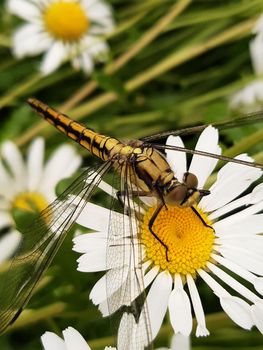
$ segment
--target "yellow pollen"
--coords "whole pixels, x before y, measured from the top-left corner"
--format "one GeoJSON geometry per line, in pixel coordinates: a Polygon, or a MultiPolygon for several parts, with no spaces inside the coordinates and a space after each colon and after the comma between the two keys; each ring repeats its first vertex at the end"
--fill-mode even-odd
{"type": "Polygon", "coordinates": [[[58,39],[69,42],[79,40],[86,32],[90,26],[90,22],[84,10],[80,4],[76,2],[71,2],[57,1],[49,4],[43,16],[44,18],[44,22],[50,34],[58,39]]]}
{"type": "Polygon", "coordinates": [[[19,194],[14,200],[11,207],[14,209],[18,209],[31,212],[38,212],[38,213],[45,209],[48,205],[47,201],[41,193],[33,192],[26,192],[19,194]]]}
{"type": "Polygon", "coordinates": [[[154,232],[158,237],[168,248],[168,262],[166,256],[166,250],[163,244],[160,243],[149,230],[149,222],[156,208],[151,206],[145,214],[142,221],[140,233],[141,240],[145,247],[147,258],[151,260],[153,264],[158,266],[163,270],[167,270],[173,274],[178,273],[182,275],[192,274],[194,277],[197,269],[205,267],[210,258],[213,248],[214,239],[215,239],[212,223],[204,213],[196,205],[195,207],[200,217],[189,207],[185,208],[181,208],[172,206],[167,206],[167,211],[164,207],[157,217],[152,228],[154,232]],[[200,216],[206,224],[201,221],[200,216]]]}

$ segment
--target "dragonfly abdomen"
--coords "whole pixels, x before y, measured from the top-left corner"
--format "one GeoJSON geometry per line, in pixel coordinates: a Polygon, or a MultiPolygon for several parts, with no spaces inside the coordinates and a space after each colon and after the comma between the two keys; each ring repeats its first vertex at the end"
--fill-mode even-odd
{"type": "Polygon", "coordinates": [[[126,146],[118,140],[114,138],[99,134],[83,125],[80,123],[73,120],[67,116],[63,114],[58,112],[52,108],[40,101],[34,98],[29,98],[28,102],[39,115],[65,135],[77,142],[94,155],[105,161],[112,157],[115,153],[116,154],[126,146]]]}

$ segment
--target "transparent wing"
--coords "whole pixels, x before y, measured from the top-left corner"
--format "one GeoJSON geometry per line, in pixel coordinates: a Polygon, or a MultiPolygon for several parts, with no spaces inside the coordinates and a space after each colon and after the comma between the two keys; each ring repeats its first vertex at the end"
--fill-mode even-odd
{"type": "Polygon", "coordinates": [[[51,262],[69,230],[74,223],[100,181],[102,176],[112,164],[108,162],[94,169],[86,169],[84,173],[75,180],[71,186],[40,214],[40,215],[28,228],[24,234],[24,238],[11,264],[10,268],[4,276],[1,276],[0,299],[0,334],[11,324],[15,321],[28,301],[35,286],[51,262]]]}
{"type": "Polygon", "coordinates": [[[106,275],[107,303],[103,306],[108,309],[106,313],[113,314],[118,310],[122,313],[118,334],[118,342],[117,346],[118,350],[131,350],[150,349],[152,340],[151,331],[146,302],[146,295],[144,279],[144,275],[146,268],[144,261],[144,255],[142,246],[139,241],[140,223],[143,209],[143,205],[139,198],[139,191],[138,187],[134,185],[134,170],[132,164],[128,162],[121,169],[122,176],[119,181],[116,176],[114,186],[119,192],[120,201],[114,201],[112,208],[109,227],[107,250],[107,265],[108,271],[106,275]]]}
{"type": "Polygon", "coordinates": [[[173,130],[141,138],[142,141],[147,142],[155,141],[163,139],[171,135],[178,136],[183,136],[198,133],[202,131],[209,125],[210,125],[214,126],[220,129],[224,129],[238,127],[249,124],[263,122],[263,112],[259,111],[254,113],[248,114],[239,118],[226,121],[206,124],[193,127],[185,128],[178,130],[173,130]]]}

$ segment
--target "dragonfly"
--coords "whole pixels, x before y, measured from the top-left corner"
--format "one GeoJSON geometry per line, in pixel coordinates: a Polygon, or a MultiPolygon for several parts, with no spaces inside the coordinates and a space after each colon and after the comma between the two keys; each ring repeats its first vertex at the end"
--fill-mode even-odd
{"type": "MultiPolygon", "coordinates": [[[[20,247],[13,260],[7,275],[2,282],[0,293],[0,333],[4,333],[8,328],[19,316],[31,297],[34,289],[56,254],[67,234],[74,224],[106,174],[113,172],[114,198],[111,208],[113,213],[109,224],[107,262],[111,265],[118,254],[118,259],[127,259],[127,254],[130,255],[130,265],[125,275],[125,281],[118,281],[121,290],[109,303],[109,314],[113,313],[125,305],[126,321],[126,329],[131,329],[133,324],[140,319],[141,325],[137,332],[128,335],[129,339],[123,343],[132,345],[131,349],[139,349],[148,348],[152,342],[151,327],[148,315],[146,303],[141,302],[145,299],[145,294],[142,268],[135,270],[132,264],[133,257],[141,254],[139,246],[134,243],[129,247],[124,249],[120,243],[121,232],[116,245],[115,228],[120,227],[126,230],[124,236],[134,237],[135,242],[140,224],[140,207],[137,203],[138,197],[154,197],[158,204],[149,222],[149,229],[152,235],[164,246],[168,261],[168,248],[159,238],[153,228],[154,223],[160,212],[167,204],[182,207],[192,207],[203,196],[209,195],[209,191],[198,187],[198,181],[196,175],[188,172],[183,175],[183,180],[179,181],[167,162],[163,152],[167,149],[219,159],[223,161],[236,163],[263,169],[263,165],[202,151],[154,143],[170,135],[181,136],[201,132],[208,125],[201,125],[151,136],[138,140],[123,142],[116,138],[100,134],[92,130],[34,98],[30,98],[27,103],[44,119],[68,137],[78,143],[90,153],[101,160],[101,164],[94,167],[88,167],[53,203],[49,205],[27,229],[20,247]],[[129,224],[124,223],[124,216],[129,217],[129,224]],[[116,214],[119,209],[124,215],[116,214]]],[[[229,128],[263,121],[263,114],[259,112],[230,121],[212,124],[220,128],[229,128]]],[[[114,294],[115,290],[113,285],[109,284],[107,288],[110,295],[114,294]]],[[[118,274],[115,279],[123,278],[118,274]]]]}

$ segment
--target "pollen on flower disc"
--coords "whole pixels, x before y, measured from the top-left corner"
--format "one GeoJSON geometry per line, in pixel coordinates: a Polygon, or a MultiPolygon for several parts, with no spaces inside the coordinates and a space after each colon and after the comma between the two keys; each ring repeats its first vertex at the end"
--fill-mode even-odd
{"type": "Polygon", "coordinates": [[[61,40],[70,42],[78,40],[84,35],[90,26],[90,22],[84,10],[80,4],[76,2],[70,2],[59,1],[55,2],[51,2],[47,7],[43,15],[44,23],[46,27],[50,34],[56,38],[61,40]]]}
{"type": "Polygon", "coordinates": [[[167,209],[163,208],[157,217],[152,228],[154,233],[156,234],[161,242],[160,243],[149,230],[149,222],[156,208],[156,207],[149,208],[144,215],[141,226],[140,235],[141,240],[145,247],[146,255],[152,262],[163,270],[167,270],[172,274],[177,273],[184,275],[190,274],[194,276],[197,270],[205,267],[206,263],[210,260],[211,255],[215,238],[212,223],[204,213],[198,207],[194,207],[198,213],[197,215],[192,208],[181,208],[173,206],[167,206],[167,209]],[[168,249],[167,253],[165,245],[168,249]]]}

